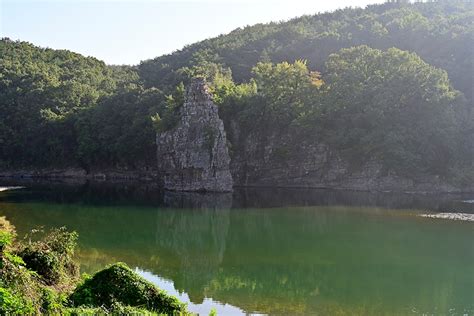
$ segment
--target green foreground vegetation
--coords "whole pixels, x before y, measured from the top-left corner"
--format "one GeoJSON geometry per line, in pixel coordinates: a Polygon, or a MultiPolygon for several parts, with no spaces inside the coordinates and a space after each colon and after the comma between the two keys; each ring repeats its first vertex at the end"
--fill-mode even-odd
{"type": "Polygon", "coordinates": [[[74,250],[78,235],[74,232],[69,232],[63,228],[52,230],[38,238],[40,231],[34,230],[22,240],[17,240],[14,227],[4,217],[0,217],[0,315],[16,314],[51,314],[74,315],[121,314],[128,315],[132,314],[141,315],[191,315],[186,309],[186,305],[161,290],[135,273],[124,263],[113,264],[91,276],[84,275],[80,278],[78,266],[73,260],[74,250]]]}
{"type": "MultiPolygon", "coordinates": [[[[154,145],[156,131],[172,128],[183,102],[184,87],[192,77],[201,76],[208,81],[224,122],[233,155],[243,152],[249,142],[257,141],[263,144],[282,135],[288,136],[287,144],[325,144],[356,167],[367,160],[377,160],[390,172],[405,175],[419,174],[438,175],[456,184],[472,183],[474,166],[474,122],[472,78],[473,5],[468,1],[425,3],[387,3],[360,9],[349,8],[333,12],[301,17],[282,23],[258,24],[188,46],[172,54],[145,61],[137,66],[109,66],[99,60],[63,50],[44,49],[25,42],[3,39],[0,43],[0,169],[80,167],[86,169],[122,168],[130,170],[154,167],[157,159],[154,145]]],[[[300,149],[282,145],[274,151],[283,161],[300,149]]]]}

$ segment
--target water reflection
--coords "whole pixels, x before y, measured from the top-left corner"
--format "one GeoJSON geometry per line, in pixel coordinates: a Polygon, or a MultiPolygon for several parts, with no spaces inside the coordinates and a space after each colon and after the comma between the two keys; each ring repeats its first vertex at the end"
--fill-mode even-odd
{"type": "Polygon", "coordinates": [[[156,246],[161,249],[171,252],[178,262],[170,268],[166,262],[162,262],[165,269],[173,271],[173,279],[177,288],[188,293],[192,302],[201,304],[204,299],[204,290],[209,281],[215,278],[218,273],[218,269],[222,262],[226,248],[226,242],[229,228],[230,210],[210,209],[177,211],[173,209],[160,210],[157,215],[155,236],[156,246]]]}
{"type": "Polygon", "coordinates": [[[233,197],[232,193],[204,193],[182,192],[174,192],[166,191],[162,193],[163,195],[163,206],[167,207],[176,208],[203,209],[222,209],[220,210],[229,209],[232,207],[233,197]]]}
{"type": "Polygon", "coordinates": [[[17,196],[22,203],[26,199],[48,201],[63,203],[78,203],[94,205],[125,205],[184,208],[264,208],[288,206],[319,206],[342,205],[379,207],[393,209],[414,208],[435,211],[452,211],[460,208],[463,212],[474,213],[474,203],[468,203],[473,201],[474,193],[468,194],[414,194],[346,191],[338,190],[307,189],[263,188],[235,188],[234,193],[215,194],[189,193],[182,193],[161,191],[157,185],[152,183],[128,182],[103,182],[67,179],[57,180],[11,179],[0,179],[0,185],[5,186],[25,186],[30,189],[28,195],[23,194],[19,196],[12,193],[0,195],[1,200],[15,201],[17,196]]]}
{"type": "Polygon", "coordinates": [[[211,298],[205,298],[202,302],[198,304],[194,303],[189,297],[187,293],[180,291],[176,290],[172,281],[167,280],[155,275],[150,272],[138,269],[136,269],[136,272],[143,276],[143,277],[157,285],[171,295],[177,297],[181,301],[186,303],[189,309],[196,313],[200,315],[209,315],[209,314],[213,308],[216,311],[218,315],[224,315],[228,316],[237,315],[243,315],[248,314],[239,308],[234,306],[216,301],[211,298]]]}
{"type": "Polygon", "coordinates": [[[91,183],[85,186],[56,187],[52,193],[51,186],[0,194],[0,213],[9,217],[21,233],[37,225],[54,226],[66,225],[80,233],[80,250],[78,254],[83,270],[92,272],[111,262],[125,261],[161,286],[174,291],[189,302],[194,311],[202,311],[214,306],[225,309],[224,315],[243,312],[252,313],[305,315],[314,313],[325,314],[397,315],[418,313],[448,314],[451,309],[458,313],[472,313],[474,298],[474,251],[472,223],[450,222],[413,217],[413,213],[434,208],[448,209],[463,204],[467,213],[473,205],[459,202],[470,197],[395,195],[303,190],[242,190],[232,194],[216,195],[161,193],[152,188],[140,186],[102,186],[91,183]]]}

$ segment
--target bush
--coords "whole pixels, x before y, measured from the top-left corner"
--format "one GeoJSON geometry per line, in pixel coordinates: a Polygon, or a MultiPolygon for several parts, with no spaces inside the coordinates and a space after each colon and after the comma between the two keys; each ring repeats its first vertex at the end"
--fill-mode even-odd
{"type": "Polygon", "coordinates": [[[92,306],[90,307],[104,306],[112,309],[117,303],[126,306],[146,308],[148,310],[170,315],[186,313],[186,305],[180,302],[177,298],[167,295],[164,291],[159,289],[151,283],[139,276],[123,263],[116,263],[98,272],[91,278],[85,281],[82,285],[78,286],[70,297],[71,302],[75,306],[92,306]]]}
{"type": "Polygon", "coordinates": [[[10,222],[4,217],[0,217],[0,269],[3,259],[2,261],[4,251],[12,242],[16,234],[15,231],[14,226],[10,224],[10,222]]]}
{"type": "Polygon", "coordinates": [[[20,297],[13,294],[10,290],[6,288],[0,287],[0,315],[19,314],[27,314],[32,312],[32,308],[20,297]]]}
{"type": "Polygon", "coordinates": [[[73,308],[66,309],[66,315],[75,316],[82,316],[111,315],[117,315],[150,316],[154,316],[163,315],[152,312],[145,309],[128,306],[123,305],[116,302],[110,309],[106,309],[103,307],[95,307],[93,308],[84,306],[73,308]]]}
{"type": "MultiPolygon", "coordinates": [[[[24,261],[28,269],[35,271],[41,276],[46,284],[51,285],[57,284],[63,279],[67,279],[71,281],[77,280],[78,274],[78,268],[72,259],[78,235],[74,232],[69,232],[64,228],[55,229],[41,239],[33,242],[31,240],[21,246],[18,254],[24,261]]],[[[31,236],[26,237],[31,239],[31,236]]]]}
{"type": "Polygon", "coordinates": [[[129,306],[118,303],[114,303],[111,309],[110,313],[114,315],[127,315],[146,316],[159,315],[159,314],[146,310],[146,309],[129,306]]]}
{"type": "Polygon", "coordinates": [[[42,290],[41,307],[41,311],[46,314],[62,314],[64,309],[64,304],[66,300],[66,297],[58,293],[52,289],[45,286],[42,290]]]}
{"type": "Polygon", "coordinates": [[[95,308],[86,307],[80,306],[82,307],[70,308],[66,309],[66,315],[75,316],[90,316],[103,315],[107,315],[108,313],[107,311],[102,308],[97,307],[95,308]]]}
{"type": "Polygon", "coordinates": [[[40,309],[33,303],[40,296],[36,275],[25,268],[25,263],[21,258],[12,253],[14,246],[15,229],[4,217],[0,217],[0,243],[1,247],[0,256],[0,315],[9,314],[30,314],[40,309]]]}
{"type": "Polygon", "coordinates": [[[3,216],[0,216],[0,232],[8,233],[12,235],[13,236],[17,235],[16,234],[14,226],[3,216]]]}

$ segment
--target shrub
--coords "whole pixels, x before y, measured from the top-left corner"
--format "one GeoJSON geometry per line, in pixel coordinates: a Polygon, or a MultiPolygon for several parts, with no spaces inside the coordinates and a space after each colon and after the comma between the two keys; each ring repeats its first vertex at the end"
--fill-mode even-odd
{"type": "Polygon", "coordinates": [[[23,314],[32,313],[38,310],[34,303],[35,299],[39,297],[39,288],[34,274],[26,269],[24,261],[19,257],[12,253],[14,246],[15,229],[4,217],[0,217],[0,244],[1,248],[0,255],[0,315],[9,314],[23,314]]]}
{"type": "Polygon", "coordinates": [[[66,315],[73,316],[85,316],[108,315],[116,315],[149,316],[153,316],[164,315],[160,314],[146,310],[146,309],[127,306],[117,303],[116,302],[113,306],[108,309],[102,307],[98,307],[90,308],[92,307],[83,306],[72,308],[66,309],[66,315]]]}
{"type": "Polygon", "coordinates": [[[66,309],[66,315],[75,316],[91,316],[102,315],[106,315],[108,314],[107,310],[105,310],[102,308],[98,307],[94,308],[86,307],[81,306],[81,307],[70,308],[66,309]]]}
{"type": "Polygon", "coordinates": [[[145,316],[160,315],[142,308],[139,308],[121,304],[119,303],[114,303],[111,308],[110,313],[114,315],[128,315],[145,316]]]}
{"type": "Polygon", "coordinates": [[[65,300],[66,302],[66,297],[58,293],[52,289],[47,287],[42,287],[41,307],[41,311],[46,314],[63,314],[64,306],[65,300]]]}
{"type": "Polygon", "coordinates": [[[14,226],[10,224],[10,222],[4,217],[0,217],[0,268],[1,268],[3,257],[4,250],[11,244],[16,234],[15,231],[14,226]]]}
{"type": "Polygon", "coordinates": [[[31,313],[31,307],[26,304],[22,298],[18,296],[13,294],[10,290],[6,288],[0,287],[0,315],[17,314],[24,314],[31,313]]]}
{"type": "MultiPolygon", "coordinates": [[[[78,268],[72,259],[78,234],[74,232],[69,232],[64,228],[59,229],[55,229],[41,239],[33,242],[31,240],[22,245],[19,251],[19,255],[24,261],[28,269],[35,271],[41,276],[46,284],[51,285],[59,283],[63,279],[67,279],[71,281],[77,280],[78,274],[78,268]]],[[[26,237],[31,239],[31,236],[26,237]]]]}
{"type": "Polygon", "coordinates": [[[128,266],[123,263],[116,263],[96,273],[92,278],[88,279],[76,289],[70,297],[71,302],[75,306],[104,306],[111,309],[117,303],[127,306],[145,308],[148,310],[170,315],[186,313],[186,305],[180,302],[177,298],[167,295],[164,291],[159,289],[154,285],[141,277],[131,270],[128,266]]]}
{"type": "Polygon", "coordinates": [[[0,216],[0,232],[3,232],[11,234],[13,236],[15,236],[16,235],[15,228],[4,216],[0,216]]]}

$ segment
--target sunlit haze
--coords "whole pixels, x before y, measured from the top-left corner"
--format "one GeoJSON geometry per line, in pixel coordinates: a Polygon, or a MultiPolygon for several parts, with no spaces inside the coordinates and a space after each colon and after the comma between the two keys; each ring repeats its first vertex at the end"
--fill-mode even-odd
{"type": "Polygon", "coordinates": [[[136,64],[143,60],[172,52],[197,41],[229,32],[236,28],[265,22],[287,20],[298,16],[333,10],[349,6],[360,7],[384,1],[370,0],[353,0],[314,1],[308,0],[278,1],[263,0],[259,1],[216,0],[212,1],[151,1],[44,1],[0,0],[0,36],[32,42],[33,44],[58,49],[68,49],[82,54],[99,58],[110,64],[136,64]]]}

